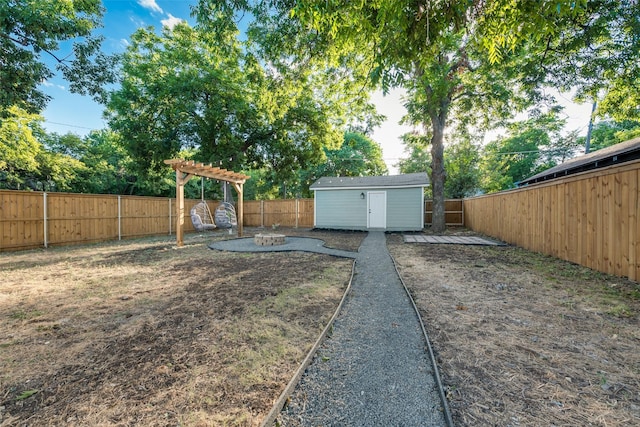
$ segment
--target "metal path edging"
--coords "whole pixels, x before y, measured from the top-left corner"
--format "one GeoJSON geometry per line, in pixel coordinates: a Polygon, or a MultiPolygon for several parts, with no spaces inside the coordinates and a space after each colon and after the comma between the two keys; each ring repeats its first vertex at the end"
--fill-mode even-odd
{"type": "Polygon", "coordinates": [[[346,289],[340,302],[333,315],[301,364],[296,371],[294,375],[289,382],[272,407],[272,408],[260,425],[262,427],[269,427],[273,425],[284,406],[287,399],[290,397],[305,371],[312,361],[319,347],[329,334],[333,326],[334,322],[342,308],[351,290],[355,271],[356,259],[352,264],[351,275],[346,289]]]}
{"type": "Polygon", "coordinates": [[[417,307],[399,271],[395,260],[390,251],[388,251],[399,279],[412,305],[419,322],[424,338],[426,342],[429,355],[434,371],[434,375],[437,385],[442,405],[446,423],[447,423],[447,427],[454,427],[454,424],[444,389],[439,372],[432,346],[429,339],[423,322],[417,307]]]}

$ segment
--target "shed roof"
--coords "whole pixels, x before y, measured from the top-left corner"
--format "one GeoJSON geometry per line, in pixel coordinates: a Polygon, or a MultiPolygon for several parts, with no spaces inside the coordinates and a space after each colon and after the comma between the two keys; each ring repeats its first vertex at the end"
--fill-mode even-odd
{"type": "Polygon", "coordinates": [[[381,176],[349,177],[323,177],[319,179],[310,186],[310,190],[345,189],[383,188],[397,188],[420,187],[425,187],[429,185],[429,179],[424,171],[419,173],[403,174],[399,175],[381,176]]]}
{"type": "Polygon", "coordinates": [[[521,181],[518,185],[521,186],[529,185],[554,179],[577,173],[604,167],[633,160],[640,158],[640,138],[636,138],[611,146],[569,160],[561,164],[521,181]]]}

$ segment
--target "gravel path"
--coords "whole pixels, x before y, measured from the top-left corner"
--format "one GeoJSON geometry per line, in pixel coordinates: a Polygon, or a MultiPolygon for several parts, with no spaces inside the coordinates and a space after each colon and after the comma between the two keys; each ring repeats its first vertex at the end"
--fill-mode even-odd
{"type": "Polygon", "coordinates": [[[356,256],[356,272],[350,294],[335,322],[332,333],[322,345],[291,396],[288,405],[279,413],[278,424],[285,426],[447,426],[433,369],[428,353],[428,349],[418,318],[397,274],[387,249],[384,232],[368,233],[356,256]]]}

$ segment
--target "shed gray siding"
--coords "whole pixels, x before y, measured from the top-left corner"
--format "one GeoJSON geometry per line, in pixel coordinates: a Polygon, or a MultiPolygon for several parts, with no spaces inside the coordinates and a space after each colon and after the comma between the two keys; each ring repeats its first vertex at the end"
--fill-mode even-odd
{"type": "Polygon", "coordinates": [[[406,188],[404,189],[395,189],[387,190],[387,230],[392,231],[417,231],[423,229],[424,216],[423,215],[424,207],[423,188],[406,188]]]}
{"type": "Polygon", "coordinates": [[[367,200],[359,198],[362,190],[353,189],[349,190],[328,190],[315,192],[315,227],[320,228],[327,228],[357,230],[365,230],[367,223],[367,200]]]}
{"type": "Polygon", "coordinates": [[[386,192],[386,231],[419,231],[423,229],[424,215],[424,207],[423,188],[380,188],[315,190],[315,227],[320,228],[355,230],[367,230],[367,199],[360,199],[361,192],[366,195],[370,192],[386,192]]]}
{"type": "Polygon", "coordinates": [[[424,225],[424,188],[430,184],[425,172],[387,176],[343,177],[321,177],[309,187],[314,191],[315,201],[314,226],[318,228],[358,230],[366,230],[370,227],[381,228],[390,231],[421,231],[424,225]],[[384,198],[379,195],[373,193],[384,193],[384,198]]]}

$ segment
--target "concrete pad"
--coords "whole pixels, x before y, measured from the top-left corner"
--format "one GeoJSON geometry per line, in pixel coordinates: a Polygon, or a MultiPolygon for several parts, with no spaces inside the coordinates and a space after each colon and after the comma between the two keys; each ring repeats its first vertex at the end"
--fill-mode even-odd
{"type": "Polygon", "coordinates": [[[502,246],[504,243],[475,236],[447,236],[425,235],[403,235],[404,241],[406,243],[416,243],[439,244],[450,244],[473,245],[489,245],[502,246]]]}

